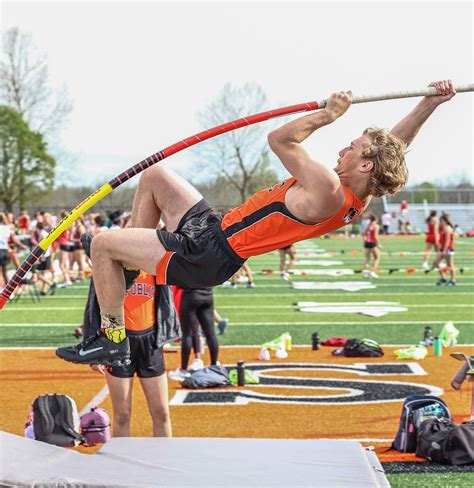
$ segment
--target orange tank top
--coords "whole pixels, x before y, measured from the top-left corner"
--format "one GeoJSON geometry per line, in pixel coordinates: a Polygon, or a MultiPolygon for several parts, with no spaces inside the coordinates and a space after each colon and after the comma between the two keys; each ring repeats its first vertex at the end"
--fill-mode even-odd
{"type": "Polygon", "coordinates": [[[296,178],[291,177],[257,193],[243,204],[226,214],[221,223],[221,228],[227,241],[237,255],[244,259],[285,247],[299,241],[320,236],[349,224],[358,217],[364,208],[364,204],[360,201],[350,189],[344,186],[345,200],[341,208],[332,216],[324,221],[317,224],[306,224],[289,212],[285,204],[285,196],[290,187],[296,182],[296,178]]]}
{"type": "Polygon", "coordinates": [[[146,330],[155,325],[155,277],[142,271],[141,273],[129,290],[124,301],[124,307],[125,325],[127,330],[138,332],[146,330]]]}

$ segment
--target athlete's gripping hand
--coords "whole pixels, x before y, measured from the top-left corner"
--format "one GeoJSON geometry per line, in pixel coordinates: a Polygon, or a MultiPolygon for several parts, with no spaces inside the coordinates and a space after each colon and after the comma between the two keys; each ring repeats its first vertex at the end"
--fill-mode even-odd
{"type": "Polygon", "coordinates": [[[451,80],[443,80],[439,81],[433,82],[428,85],[431,87],[435,87],[437,91],[438,95],[426,97],[432,105],[437,106],[451,99],[455,96],[456,92],[454,88],[451,80]]]}
{"type": "Polygon", "coordinates": [[[336,92],[331,95],[327,102],[325,109],[324,109],[329,116],[333,121],[340,117],[347,111],[350,106],[352,102],[352,91],[339,91],[341,92],[336,92]]]}

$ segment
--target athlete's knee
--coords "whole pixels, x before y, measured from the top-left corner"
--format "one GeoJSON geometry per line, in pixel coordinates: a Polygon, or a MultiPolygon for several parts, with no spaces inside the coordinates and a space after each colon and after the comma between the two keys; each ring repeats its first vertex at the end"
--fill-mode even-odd
{"type": "Polygon", "coordinates": [[[152,418],[153,422],[160,424],[164,424],[170,421],[170,413],[168,407],[164,405],[157,405],[157,406],[150,408],[150,414],[152,418]]]}
{"type": "Polygon", "coordinates": [[[92,239],[91,244],[91,257],[93,260],[100,256],[102,257],[110,252],[111,248],[111,237],[113,237],[113,231],[109,231],[107,232],[103,232],[98,234],[92,239]]]}
{"type": "Polygon", "coordinates": [[[115,423],[121,426],[127,425],[130,423],[131,419],[131,410],[128,408],[123,407],[125,408],[121,408],[115,409],[114,414],[114,419],[115,423]]]}
{"type": "Polygon", "coordinates": [[[139,187],[141,191],[147,189],[151,191],[156,190],[157,186],[163,183],[165,177],[169,174],[170,170],[166,169],[161,165],[154,165],[143,172],[140,178],[139,183],[139,187]]]}

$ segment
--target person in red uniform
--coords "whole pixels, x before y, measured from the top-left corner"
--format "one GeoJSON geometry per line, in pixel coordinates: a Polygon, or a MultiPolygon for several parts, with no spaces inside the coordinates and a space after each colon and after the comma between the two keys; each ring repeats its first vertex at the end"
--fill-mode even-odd
{"type": "Polygon", "coordinates": [[[426,271],[430,270],[429,259],[430,254],[432,249],[436,252],[438,251],[439,241],[439,222],[436,210],[431,210],[430,214],[426,220],[427,228],[427,232],[425,240],[425,247],[423,253],[423,269],[426,271]]]}
{"type": "Polygon", "coordinates": [[[18,218],[18,228],[19,234],[23,235],[24,234],[29,234],[30,224],[30,217],[27,211],[26,210],[22,210],[20,215],[18,218]]]}
{"type": "Polygon", "coordinates": [[[370,215],[369,222],[364,231],[364,252],[365,256],[364,271],[364,276],[374,278],[378,278],[377,272],[380,261],[379,236],[380,227],[378,223],[378,217],[374,215],[370,215]],[[372,267],[370,264],[371,256],[373,259],[372,267]]]}
{"type": "MultiPolygon", "coordinates": [[[[125,294],[124,267],[140,269],[156,275],[158,283],[172,284],[185,288],[200,288],[221,284],[236,272],[248,258],[287,246],[302,240],[320,236],[349,224],[361,214],[372,198],[395,193],[404,187],[408,176],[405,160],[405,151],[425,122],[440,104],[456,95],[451,80],[431,83],[437,90],[437,95],[423,98],[414,109],[390,130],[369,128],[339,151],[336,169],[332,171],[309,156],[301,144],[315,131],[334,122],[346,113],[352,102],[352,93],[343,91],[331,94],[324,109],[296,119],[271,132],[268,137],[269,146],[292,176],[255,194],[246,202],[222,216],[213,210],[194,187],[161,164],[150,167],[141,175],[134,201],[130,228],[107,232],[94,237],[91,249],[94,276],[104,329],[119,330],[114,344],[102,337],[87,346],[91,349],[100,348],[97,355],[109,357],[125,355],[127,348],[122,302],[125,294]],[[156,230],[160,217],[166,222],[167,231],[156,230]]],[[[90,359],[85,354],[84,363],[90,359]]]]}
{"type": "Polygon", "coordinates": [[[439,270],[440,278],[437,282],[438,286],[446,284],[449,286],[456,286],[456,272],[454,264],[454,226],[452,223],[448,214],[442,214],[440,218],[439,233],[439,246],[436,258],[433,264],[433,268],[439,270]],[[450,280],[447,282],[445,271],[442,267],[440,262],[445,261],[450,274],[450,280]]]}

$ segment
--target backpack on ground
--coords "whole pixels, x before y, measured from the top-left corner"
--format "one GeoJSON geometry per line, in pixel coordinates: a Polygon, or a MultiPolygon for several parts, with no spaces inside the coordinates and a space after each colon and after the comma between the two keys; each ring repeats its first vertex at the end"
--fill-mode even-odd
{"type": "Polygon", "coordinates": [[[186,378],[182,383],[182,387],[195,389],[204,388],[209,388],[229,386],[230,383],[229,376],[227,369],[219,365],[213,365],[194,372],[191,376],[186,378]]]}
{"type": "Polygon", "coordinates": [[[379,344],[375,341],[370,339],[359,339],[351,338],[353,339],[348,339],[343,347],[335,350],[331,353],[334,355],[339,355],[349,357],[380,357],[384,355],[383,351],[379,344]]]}
{"type": "Polygon", "coordinates": [[[474,421],[466,422],[458,426],[453,422],[444,418],[434,418],[423,421],[419,429],[417,444],[416,455],[441,464],[459,465],[474,464],[474,421]]]}
{"type": "Polygon", "coordinates": [[[66,395],[58,394],[49,394],[38,396],[33,402],[30,408],[30,419],[26,426],[25,433],[28,437],[41,441],[63,447],[73,447],[83,443],[84,439],[79,432],[79,417],[75,401],[66,395]]]}
{"type": "Polygon", "coordinates": [[[416,452],[418,429],[424,420],[435,417],[451,420],[451,414],[448,407],[444,401],[436,396],[428,395],[411,395],[404,400],[400,419],[399,428],[392,446],[395,450],[402,452],[416,452]]]}
{"type": "Polygon", "coordinates": [[[80,430],[88,445],[94,445],[100,443],[104,443],[110,440],[110,419],[108,413],[103,409],[96,406],[89,409],[91,410],[80,417],[80,430]]]}

